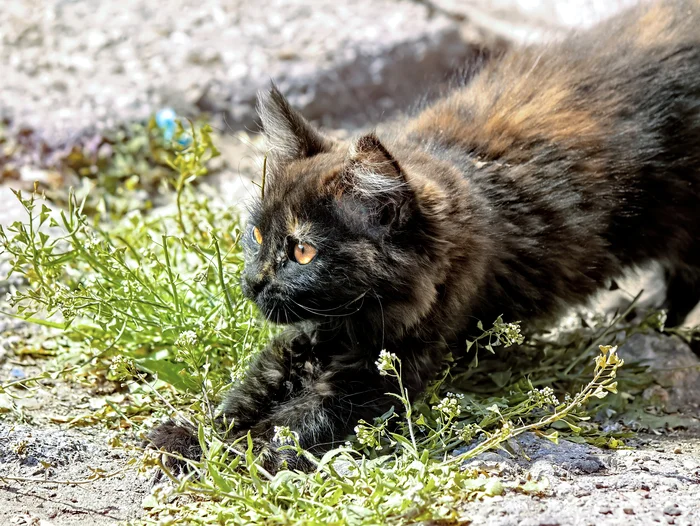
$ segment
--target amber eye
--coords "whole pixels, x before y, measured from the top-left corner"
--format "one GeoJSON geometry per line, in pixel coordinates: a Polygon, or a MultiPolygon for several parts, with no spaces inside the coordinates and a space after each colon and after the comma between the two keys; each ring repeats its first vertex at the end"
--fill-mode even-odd
{"type": "Polygon", "coordinates": [[[296,262],[302,265],[305,265],[309,263],[313,260],[317,253],[317,249],[308,244],[304,243],[299,243],[294,246],[294,258],[296,262]]]}
{"type": "Polygon", "coordinates": [[[257,244],[261,245],[263,241],[263,237],[258,227],[254,227],[253,232],[253,236],[257,244]]]}

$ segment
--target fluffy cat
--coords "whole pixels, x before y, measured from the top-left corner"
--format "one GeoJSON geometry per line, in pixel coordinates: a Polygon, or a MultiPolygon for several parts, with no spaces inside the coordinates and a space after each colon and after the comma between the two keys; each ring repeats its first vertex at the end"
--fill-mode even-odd
{"type": "MultiPolygon", "coordinates": [[[[656,259],[667,269],[669,322],[680,323],[700,297],[700,7],[698,1],[678,1],[641,7],[558,44],[513,50],[486,65],[469,81],[417,113],[348,142],[332,140],[311,126],[275,88],[260,97],[259,112],[269,147],[269,174],[264,196],[254,209],[245,241],[244,291],[270,320],[291,325],[290,331],[261,352],[243,383],[228,395],[221,409],[238,434],[251,430],[268,469],[311,467],[306,460],[275,449],[273,426],[290,426],[306,449],[319,453],[345,440],[360,418],[368,420],[386,411],[394,402],[385,393],[397,389],[374,365],[383,348],[401,357],[405,384],[413,397],[418,396],[439,369],[446,351],[460,352],[477,319],[490,324],[499,314],[507,321],[521,320],[524,326],[551,321],[567,307],[581,303],[626,268],[656,259]]],[[[149,436],[155,446],[192,456],[199,454],[195,436],[188,427],[169,421],[149,436]]]]}

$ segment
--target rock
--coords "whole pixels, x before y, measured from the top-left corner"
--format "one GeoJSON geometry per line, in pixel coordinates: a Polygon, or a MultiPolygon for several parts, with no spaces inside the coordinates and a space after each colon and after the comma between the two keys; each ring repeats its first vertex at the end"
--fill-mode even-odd
{"type": "Polygon", "coordinates": [[[647,399],[658,401],[666,412],[671,413],[681,411],[694,413],[699,416],[700,400],[700,361],[687,344],[678,337],[652,332],[644,334],[634,334],[618,351],[620,356],[629,362],[638,362],[649,367],[654,380],[658,385],[646,390],[643,396],[647,399]]]}
{"type": "Polygon", "coordinates": [[[525,454],[532,464],[528,467],[528,462],[519,461],[520,465],[528,470],[533,477],[537,478],[543,475],[558,475],[573,471],[577,473],[596,473],[605,469],[605,465],[599,457],[600,450],[586,444],[579,444],[561,439],[557,445],[532,433],[526,433],[517,439],[525,454]]]}
{"type": "Polygon", "coordinates": [[[17,463],[23,466],[31,467],[38,466],[43,463],[53,466],[63,466],[68,464],[80,462],[94,454],[95,446],[85,441],[68,436],[63,433],[42,433],[20,426],[9,427],[0,423],[0,464],[17,463]]]}
{"type": "Polygon", "coordinates": [[[680,516],[682,513],[680,509],[679,510],[678,505],[673,505],[675,506],[668,506],[664,508],[663,512],[665,515],[674,516],[680,516]]]}

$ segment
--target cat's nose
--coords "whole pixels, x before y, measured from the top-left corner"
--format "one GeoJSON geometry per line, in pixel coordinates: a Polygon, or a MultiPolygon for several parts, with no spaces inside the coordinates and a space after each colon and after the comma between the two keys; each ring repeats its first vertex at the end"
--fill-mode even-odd
{"type": "Polygon", "coordinates": [[[267,284],[269,279],[259,276],[251,276],[245,278],[245,284],[250,296],[254,297],[261,293],[267,284]]]}

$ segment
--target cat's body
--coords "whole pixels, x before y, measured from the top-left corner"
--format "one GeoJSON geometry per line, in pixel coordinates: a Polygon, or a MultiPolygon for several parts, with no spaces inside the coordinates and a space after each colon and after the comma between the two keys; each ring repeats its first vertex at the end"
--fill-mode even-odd
{"type": "MultiPolygon", "coordinates": [[[[673,321],[681,321],[700,296],[700,96],[700,2],[664,3],[639,9],[559,44],[514,51],[487,65],[465,86],[459,87],[416,115],[349,143],[334,142],[311,128],[275,90],[261,99],[261,117],[270,148],[270,174],[264,198],[252,214],[244,288],[267,316],[278,322],[297,322],[292,335],[280,338],[259,356],[242,385],[228,395],[222,413],[235,420],[237,432],[251,430],[262,445],[272,439],[274,426],[288,426],[299,435],[302,446],[320,451],[344,440],[360,418],[372,419],[393,405],[385,393],[396,388],[378,372],[374,362],[383,348],[402,358],[404,381],[412,396],[418,395],[439,369],[446,351],[460,351],[478,319],[489,325],[497,316],[526,325],[553,320],[565,307],[581,303],[628,267],[658,260],[669,275],[668,307],[673,321]]],[[[154,445],[183,453],[183,429],[171,422],[152,433],[154,445]]],[[[274,470],[282,458],[271,443],[266,460],[274,470]]],[[[286,456],[292,467],[306,467],[294,456],[286,456]]]]}

